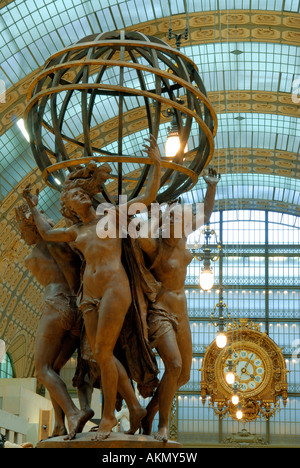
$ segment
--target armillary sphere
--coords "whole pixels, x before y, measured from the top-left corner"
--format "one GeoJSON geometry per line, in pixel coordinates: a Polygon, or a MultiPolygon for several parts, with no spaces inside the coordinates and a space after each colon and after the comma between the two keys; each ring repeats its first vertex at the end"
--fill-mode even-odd
{"type": "Polygon", "coordinates": [[[32,151],[45,182],[59,191],[66,177],[76,166],[85,164],[91,160],[101,163],[108,162],[112,168],[112,177],[103,188],[103,197],[111,203],[116,203],[119,195],[127,195],[129,199],[136,197],[143,189],[147,178],[151,177],[152,165],[150,158],[142,153],[143,139],[153,133],[157,141],[162,155],[162,168],[161,187],[157,198],[159,202],[172,200],[193,187],[204,168],[209,164],[214,152],[214,139],[217,129],[217,118],[194,62],[179,50],[173,48],[160,39],[137,32],[127,32],[121,31],[89,36],[51,56],[40,73],[35,77],[28,90],[25,118],[32,151]],[[165,117],[166,113],[173,118],[180,138],[180,147],[173,158],[167,158],[162,148],[168,134],[169,119],[165,117]]]}

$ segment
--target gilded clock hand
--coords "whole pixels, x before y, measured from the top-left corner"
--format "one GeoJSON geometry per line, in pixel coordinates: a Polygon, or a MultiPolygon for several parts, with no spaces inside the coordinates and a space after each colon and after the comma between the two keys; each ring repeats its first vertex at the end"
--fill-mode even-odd
{"type": "Polygon", "coordinates": [[[249,373],[246,369],[246,367],[242,369],[242,372],[247,374],[248,375],[252,378],[254,378],[254,375],[249,373]]]}

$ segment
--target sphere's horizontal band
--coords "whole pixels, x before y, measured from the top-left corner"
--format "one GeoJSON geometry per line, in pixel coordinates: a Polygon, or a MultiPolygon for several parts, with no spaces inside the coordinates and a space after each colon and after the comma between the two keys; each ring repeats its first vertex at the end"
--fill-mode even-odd
{"type": "Polygon", "coordinates": [[[65,54],[69,52],[78,50],[94,48],[99,47],[111,47],[113,48],[117,46],[123,47],[138,48],[148,48],[165,52],[169,54],[173,54],[183,59],[194,66],[194,68],[198,71],[196,64],[186,55],[180,51],[176,49],[170,47],[166,45],[160,44],[153,42],[129,40],[120,40],[107,40],[77,43],[67,47],[52,55],[46,63],[45,66],[55,58],[65,54]]]}
{"type": "Polygon", "coordinates": [[[35,95],[28,103],[24,112],[24,118],[26,121],[31,108],[42,98],[46,96],[65,91],[76,90],[97,89],[112,90],[120,92],[120,93],[125,92],[132,94],[150,98],[163,103],[168,106],[176,108],[181,112],[195,119],[206,135],[210,148],[206,167],[212,158],[214,150],[214,138],[209,128],[198,114],[179,103],[153,93],[150,93],[146,91],[105,84],[90,83],[80,83],[76,84],[72,84],[61,87],[48,88],[35,95]]]}
{"type": "MultiPolygon", "coordinates": [[[[131,68],[152,73],[163,78],[176,82],[189,91],[202,101],[210,111],[214,121],[213,137],[215,136],[217,131],[217,117],[213,107],[208,98],[194,86],[190,83],[178,76],[156,68],[146,66],[138,63],[113,60],[104,60],[101,59],[97,60],[73,61],[59,64],[45,69],[36,76],[29,86],[27,94],[27,101],[30,101],[34,87],[41,79],[57,71],[64,69],[69,69],[73,67],[78,67],[98,65],[108,67],[113,66],[126,68],[131,68]]],[[[63,86],[64,90],[65,86],[63,86]]]]}
{"type": "MultiPolygon", "coordinates": [[[[71,138],[64,134],[60,134],[62,135],[62,139],[65,140],[75,146],[82,149],[84,148],[84,143],[71,138]]],[[[197,148],[193,148],[184,153],[184,158],[188,158],[196,155],[197,151],[197,148]]],[[[105,152],[99,148],[92,146],[92,148],[93,152],[102,154],[102,155],[106,156],[108,152],[105,152]]],[[[47,123],[43,122],[44,127],[54,135],[55,133],[53,127],[49,126],[47,123]]],[[[43,148],[50,157],[55,157],[55,154],[48,148],[44,146],[43,148]]],[[[204,166],[206,167],[208,163],[204,166]]],[[[118,155],[121,156],[125,156],[123,155],[118,155]]]]}
{"type": "MultiPolygon", "coordinates": [[[[96,156],[92,156],[84,157],[76,159],[64,161],[57,163],[55,163],[45,169],[42,173],[42,177],[44,181],[48,184],[48,176],[53,172],[66,168],[83,164],[86,164],[90,161],[95,161],[103,163],[105,162],[118,163],[137,163],[143,165],[148,164],[153,166],[153,161],[149,158],[145,157],[129,156],[96,156]]],[[[175,171],[180,172],[186,175],[191,179],[193,184],[191,188],[196,184],[198,180],[198,176],[195,172],[190,169],[168,160],[162,159],[161,162],[162,167],[169,169],[173,169],[175,171]]]]}

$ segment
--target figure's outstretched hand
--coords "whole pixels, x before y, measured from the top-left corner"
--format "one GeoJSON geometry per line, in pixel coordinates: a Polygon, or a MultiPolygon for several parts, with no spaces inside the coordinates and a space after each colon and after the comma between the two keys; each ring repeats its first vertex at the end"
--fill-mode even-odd
{"type": "Polygon", "coordinates": [[[217,172],[215,169],[211,168],[209,168],[209,170],[208,175],[203,175],[203,178],[208,185],[216,185],[219,181],[221,176],[217,172]]]}
{"type": "Polygon", "coordinates": [[[30,188],[30,184],[27,184],[24,190],[23,191],[23,197],[27,202],[30,208],[33,208],[37,206],[38,204],[39,189],[37,187],[35,195],[31,193],[30,188]]]}
{"type": "Polygon", "coordinates": [[[161,159],[160,153],[158,147],[157,142],[154,136],[152,135],[150,135],[150,139],[144,139],[149,142],[150,145],[144,145],[142,146],[146,149],[142,151],[145,152],[146,152],[152,160],[155,163],[159,163],[161,159]]]}

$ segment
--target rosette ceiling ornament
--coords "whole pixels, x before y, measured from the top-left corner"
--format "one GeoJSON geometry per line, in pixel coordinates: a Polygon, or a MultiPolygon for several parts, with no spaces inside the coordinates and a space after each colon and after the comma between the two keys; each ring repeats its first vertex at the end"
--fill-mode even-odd
{"type": "Polygon", "coordinates": [[[113,197],[111,189],[112,179],[103,187],[103,197],[111,203],[115,203],[119,196],[125,194],[131,199],[139,194],[151,172],[152,163],[149,157],[143,156],[140,147],[145,136],[154,135],[160,147],[165,143],[166,123],[162,110],[171,109],[180,137],[180,148],[172,159],[165,157],[162,150],[162,168],[161,187],[158,197],[158,202],[169,201],[189,190],[196,184],[199,175],[212,159],[217,128],[217,119],[196,66],[190,58],[158,38],[135,32],[120,31],[89,36],[51,56],[44,68],[35,78],[29,87],[24,117],[30,138],[31,149],[46,184],[58,190],[70,171],[80,164],[85,164],[91,160],[110,163],[117,188],[113,197]],[[137,141],[137,131],[130,131],[124,124],[129,109],[134,110],[143,110],[147,133],[137,141]],[[118,122],[113,149],[101,137],[101,125],[112,118],[117,118],[118,122]],[[115,106],[115,114],[106,119],[104,111],[112,102],[115,106]],[[92,136],[98,132],[98,141],[92,136]],[[126,154],[130,146],[132,153],[126,154]],[[71,156],[75,149],[76,157],[71,156]]]}

